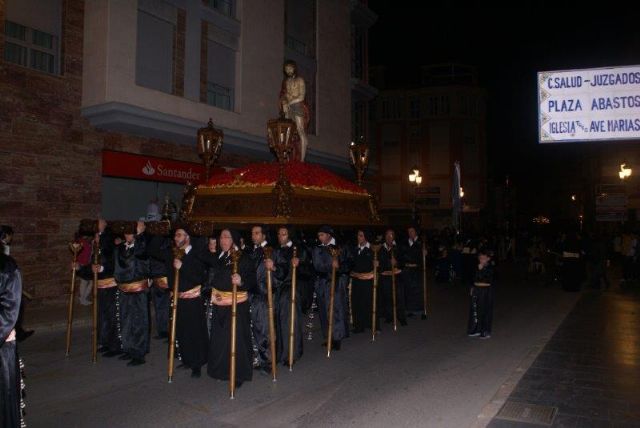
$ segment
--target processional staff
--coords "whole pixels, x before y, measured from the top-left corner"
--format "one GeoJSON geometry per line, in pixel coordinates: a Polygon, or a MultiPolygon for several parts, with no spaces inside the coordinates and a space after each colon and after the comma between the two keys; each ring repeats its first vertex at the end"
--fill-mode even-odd
{"type": "Polygon", "coordinates": [[[426,256],[427,258],[426,240],[423,240],[422,247],[422,252],[423,264],[422,268],[423,278],[423,313],[421,317],[422,321],[427,319],[427,274],[426,269],[427,271],[427,261],[426,256]]]}
{"type": "Polygon", "coordinates": [[[327,351],[327,358],[329,358],[331,353],[333,333],[334,313],[335,293],[337,264],[340,253],[340,249],[332,246],[329,250],[332,258],[332,273],[330,289],[330,300],[328,318],[329,321],[328,326],[327,351]]]}
{"type": "Polygon", "coordinates": [[[72,273],[70,292],[69,302],[68,307],[68,317],[66,337],[66,351],[65,356],[69,356],[70,352],[71,340],[71,335],[73,319],[73,303],[75,291],[76,273],[77,257],[83,246],[82,242],[79,241],[69,242],[69,248],[73,254],[72,273]]]}
{"type": "Polygon", "coordinates": [[[297,271],[297,263],[294,262],[297,258],[297,249],[294,245],[291,267],[292,268],[291,291],[290,315],[289,336],[289,362],[289,371],[293,371],[292,370],[294,359],[295,326],[296,300],[297,271]]]}
{"type": "Polygon", "coordinates": [[[394,256],[394,251],[392,247],[391,252],[391,268],[392,290],[393,314],[393,328],[394,332],[397,331],[397,307],[396,284],[396,264],[394,256]]]}
{"type": "Polygon", "coordinates": [[[99,242],[94,239],[92,248],[93,254],[93,262],[92,266],[93,276],[93,299],[92,310],[93,314],[92,339],[92,362],[97,363],[97,337],[98,315],[98,301],[97,297],[98,283],[98,267],[100,264],[101,251],[99,242]]]}
{"type": "MultiPolygon", "coordinates": [[[[174,268],[174,279],[171,304],[171,324],[169,342],[168,380],[168,383],[172,383],[172,379],[174,373],[176,337],[177,315],[177,311],[179,291],[179,269],[174,268]]],[[[174,248],[173,251],[174,259],[180,260],[184,257],[185,253],[184,249],[174,248]]]]}
{"type": "MultiPolygon", "coordinates": [[[[277,374],[276,347],[276,338],[274,318],[274,313],[272,288],[272,272],[270,269],[266,269],[267,278],[267,292],[268,314],[269,339],[271,359],[271,369],[272,379],[275,383],[277,374]]],[[[271,247],[264,247],[264,254],[265,260],[272,260],[273,250],[271,247]]]]}
{"type": "MultiPolygon", "coordinates": [[[[230,400],[235,398],[236,380],[236,359],[237,337],[237,299],[238,291],[237,284],[232,280],[232,294],[231,317],[231,330],[230,334],[231,336],[230,351],[229,386],[230,400]]],[[[241,250],[234,250],[232,249],[230,253],[232,261],[232,276],[238,274],[238,263],[242,253],[241,250]]]]}
{"type": "Polygon", "coordinates": [[[372,299],[372,342],[374,342],[376,334],[377,310],[377,298],[378,276],[378,256],[381,246],[382,245],[372,245],[371,248],[373,252],[374,259],[373,270],[373,276],[372,299]]]}

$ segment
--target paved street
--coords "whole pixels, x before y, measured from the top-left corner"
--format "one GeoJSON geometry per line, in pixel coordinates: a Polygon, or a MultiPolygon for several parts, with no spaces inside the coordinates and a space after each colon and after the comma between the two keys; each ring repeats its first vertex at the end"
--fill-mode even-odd
{"type": "Polygon", "coordinates": [[[428,321],[413,320],[394,334],[388,324],[374,344],[366,334],[355,335],[344,341],[342,349],[327,359],[320,345],[321,339],[317,331],[312,342],[305,342],[305,355],[292,373],[282,367],[275,385],[269,378],[256,373],[253,381],[241,386],[234,401],[228,399],[227,384],[209,378],[191,379],[189,371],[179,369],[172,385],[166,383],[166,344],[153,339],[151,352],[144,366],[133,368],[116,359],[100,359],[95,366],[89,362],[89,329],[85,326],[75,329],[72,357],[64,358],[64,333],[62,329],[40,330],[20,348],[27,369],[28,419],[29,427],[133,427],[212,426],[223,427],[259,425],[269,427],[285,426],[326,427],[334,426],[371,427],[468,427],[477,422],[477,417],[523,360],[541,348],[574,305],[579,295],[563,293],[557,286],[549,287],[505,279],[497,288],[493,338],[484,341],[466,336],[468,291],[457,285],[433,285],[430,290],[431,314],[428,321]]]}

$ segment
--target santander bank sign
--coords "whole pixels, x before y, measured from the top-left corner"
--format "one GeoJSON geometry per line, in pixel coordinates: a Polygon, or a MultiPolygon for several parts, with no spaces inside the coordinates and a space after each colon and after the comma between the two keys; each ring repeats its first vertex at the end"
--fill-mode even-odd
{"type": "MultiPolygon", "coordinates": [[[[188,182],[197,183],[204,179],[205,175],[204,168],[201,164],[127,153],[114,151],[104,150],[102,160],[102,175],[105,176],[167,182],[179,183],[183,184],[188,182]]],[[[223,171],[223,168],[214,168],[213,173],[217,170],[223,171]]]]}

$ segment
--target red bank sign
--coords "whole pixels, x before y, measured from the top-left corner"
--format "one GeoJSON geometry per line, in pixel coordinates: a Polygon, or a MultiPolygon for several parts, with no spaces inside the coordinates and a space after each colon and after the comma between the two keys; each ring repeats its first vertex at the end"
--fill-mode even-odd
{"type": "MultiPolygon", "coordinates": [[[[189,181],[193,183],[197,183],[205,179],[205,175],[204,166],[197,163],[186,162],[121,152],[104,150],[102,158],[102,172],[103,176],[130,178],[153,181],[170,182],[183,184],[189,181]]],[[[218,172],[216,170],[225,171],[221,168],[213,168],[212,173],[218,172]]]]}

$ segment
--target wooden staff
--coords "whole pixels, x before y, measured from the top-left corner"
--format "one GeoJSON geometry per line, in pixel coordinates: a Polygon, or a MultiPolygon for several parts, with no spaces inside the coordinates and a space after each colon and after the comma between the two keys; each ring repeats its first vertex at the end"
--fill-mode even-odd
{"type": "Polygon", "coordinates": [[[66,351],[65,356],[69,356],[70,352],[71,340],[71,334],[73,318],[73,312],[74,306],[73,302],[75,289],[76,271],[75,267],[76,267],[78,253],[80,252],[83,246],[82,242],[70,242],[69,247],[73,255],[72,274],[70,292],[69,302],[68,307],[68,317],[66,337],[66,351]]]}
{"type": "Polygon", "coordinates": [[[100,260],[101,252],[100,247],[98,242],[94,240],[92,249],[93,251],[93,263],[92,267],[93,273],[93,301],[92,308],[93,316],[92,339],[92,362],[95,363],[97,362],[97,337],[98,315],[98,301],[97,297],[98,283],[98,273],[95,268],[95,266],[100,264],[100,260]]]}
{"type": "Polygon", "coordinates": [[[292,370],[294,359],[295,328],[296,300],[297,266],[293,263],[293,259],[297,259],[297,248],[293,246],[292,267],[291,292],[290,314],[289,337],[289,371],[293,371],[292,370]]]}
{"type": "Polygon", "coordinates": [[[396,285],[396,278],[395,274],[396,270],[395,266],[393,262],[394,258],[394,251],[392,247],[390,254],[391,256],[391,268],[392,288],[392,292],[393,314],[393,330],[397,332],[397,306],[396,285]]]}
{"type": "Polygon", "coordinates": [[[427,319],[427,277],[426,268],[427,270],[426,257],[427,252],[426,249],[426,242],[424,239],[422,245],[423,265],[422,269],[423,277],[423,313],[421,316],[422,321],[427,319]]]}
{"type": "MultiPolygon", "coordinates": [[[[273,381],[276,382],[277,369],[276,352],[276,338],[274,316],[272,285],[272,271],[268,269],[266,270],[267,278],[267,292],[268,314],[269,339],[271,362],[271,372],[273,381]]],[[[271,260],[272,258],[273,249],[269,247],[264,247],[264,254],[265,260],[271,260]]]]}
{"type": "MultiPolygon", "coordinates": [[[[232,289],[231,321],[230,359],[229,357],[230,365],[229,387],[230,399],[235,399],[236,379],[236,359],[237,337],[237,296],[238,290],[236,284],[232,284],[232,289]]],[[[232,261],[232,275],[238,274],[238,263],[242,252],[239,250],[234,250],[232,249],[230,253],[232,261]]]]}
{"type": "Polygon", "coordinates": [[[331,353],[332,345],[333,334],[334,310],[335,294],[336,278],[336,269],[333,263],[336,262],[340,254],[340,249],[333,247],[329,249],[332,259],[332,275],[330,289],[330,300],[328,317],[329,321],[328,329],[327,348],[327,358],[329,358],[331,353]]]}
{"type": "MultiPolygon", "coordinates": [[[[177,311],[179,296],[179,269],[174,268],[174,280],[172,293],[171,310],[172,310],[171,317],[171,322],[169,338],[169,350],[168,373],[168,383],[172,383],[173,376],[174,372],[176,336],[177,316],[177,311]]],[[[185,254],[184,249],[174,248],[173,251],[174,259],[181,260],[185,254]]]]}
{"type": "Polygon", "coordinates": [[[374,342],[376,334],[377,310],[377,297],[378,275],[378,255],[381,245],[372,245],[371,248],[373,252],[374,257],[373,276],[372,301],[372,342],[374,342]]]}

